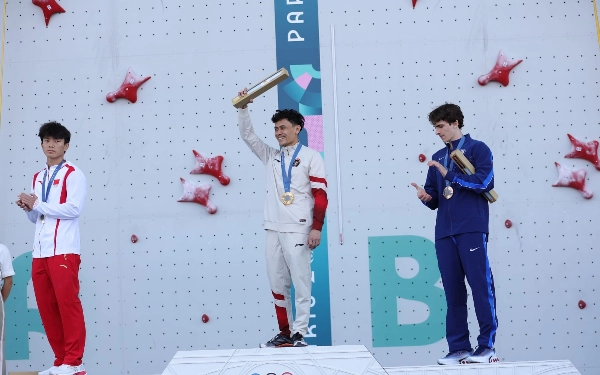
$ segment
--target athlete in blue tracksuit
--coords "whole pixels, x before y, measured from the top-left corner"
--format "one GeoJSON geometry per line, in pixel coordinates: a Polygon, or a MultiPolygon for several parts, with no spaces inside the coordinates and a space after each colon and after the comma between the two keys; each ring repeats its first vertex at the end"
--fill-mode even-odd
{"type": "Polygon", "coordinates": [[[468,134],[463,135],[461,130],[464,116],[457,105],[447,103],[433,110],[429,115],[429,121],[433,124],[436,135],[440,136],[446,147],[436,152],[428,163],[429,168],[425,186],[422,188],[416,184],[412,184],[417,190],[417,197],[428,207],[433,210],[437,209],[437,215],[435,231],[435,246],[447,304],[446,333],[450,353],[444,358],[438,360],[438,364],[457,364],[462,362],[487,363],[498,361],[494,347],[495,337],[498,325],[494,284],[487,252],[489,213],[488,200],[481,194],[494,188],[493,158],[491,151],[485,143],[472,139],[468,134]],[[470,344],[467,317],[467,292],[465,282],[465,275],[471,289],[480,331],[477,348],[474,353],[470,344]],[[449,158],[449,154],[458,147],[477,170],[473,175],[464,174],[449,158]]]}

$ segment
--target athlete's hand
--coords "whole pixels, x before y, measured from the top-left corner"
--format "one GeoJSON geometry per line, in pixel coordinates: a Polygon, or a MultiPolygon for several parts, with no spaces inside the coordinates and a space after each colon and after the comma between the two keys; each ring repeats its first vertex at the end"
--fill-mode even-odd
{"type": "Polygon", "coordinates": [[[27,212],[31,211],[31,209],[27,207],[23,201],[19,198],[15,203],[16,203],[18,207],[19,207],[25,211],[27,212]]]}
{"type": "Polygon", "coordinates": [[[436,167],[442,176],[443,177],[445,177],[447,173],[447,169],[437,161],[430,160],[427,164],[430,167],[436,167]]]}
{"type": "MultiPolygon", "coordinates": [[[[245,87],[242,91],[238,92],[238,96],[241,97],[247,95],[248,91],[247,87],[246,89],[245,87]]],[[[247,105],[246,105],[240,108],[244,109],[247,108],[247,105]]],[[[253,103],[253,99],[251,99],[250,98],[249,103],[253,103]]]]}
{"type": "Polygon", "coordinates": [[[17,197],[19,198],[17,202],[18,206],[22,208],[27,211],[31,211],[35,203],[38,198],[35,194],[30,194],[22,193],[17,197]]]}
{"type": "Polygon", "coordinates": [[[416,188],[417,192],[417,198],[424,202],[429,202],[432,198],[422,187],[417,184],[413,182],[411,185],[416,188]]]}
{"type": "Polygon", "coordinates": [[[312,229],[308,237],[308,245],[311,250],[315,249],[320,244],[321,236],[321,231],[314,229],[312,229]]]}

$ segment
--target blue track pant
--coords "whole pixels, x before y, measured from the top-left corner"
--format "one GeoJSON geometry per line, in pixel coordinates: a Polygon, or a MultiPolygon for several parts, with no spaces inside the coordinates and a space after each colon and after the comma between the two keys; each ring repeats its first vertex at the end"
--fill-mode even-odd
{"type": "Polygon", "coordinates": [[[494,283],[487,253],[487,234],[478,232],[450,236],[436,240],[435,245],[439,268],[441,275],[447,303],[446,334],[450,352],[463,349],[471,351],[467,318],[467,293],[465,281],[465,275],[471,289],[480,332],[477,340],[479,346],[493,347],[498,324],[494,283]]]}

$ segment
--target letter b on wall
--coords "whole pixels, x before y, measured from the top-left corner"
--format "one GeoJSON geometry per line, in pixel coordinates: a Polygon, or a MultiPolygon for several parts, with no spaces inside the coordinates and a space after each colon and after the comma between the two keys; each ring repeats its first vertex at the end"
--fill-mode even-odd
{"type": "Polygon", "coordinates": [[[28,284],[31,279],[31,267],[32,261],[31,252],[27,252],[17,257],[13,262],[13,266],[15,270],[14,283],[11,294],[5,305],[6,321],[6,348],[5,352],[7,360],[25,360],[29,359],[29,332],[34,332],[45,333],[41,321],[38,310],[28,308],[27,295],[27,288],[28,284]]]}
{"type": "Polygon", "coordinates": [[[445,324],[446,306],[443,288],[436,285],[440,279],[434,243],[425,238],[417,236],[383,236],[381,237],[369,237],[369,257],[373,347],[414,346],[430,345],[445,337],[445,324]]]}

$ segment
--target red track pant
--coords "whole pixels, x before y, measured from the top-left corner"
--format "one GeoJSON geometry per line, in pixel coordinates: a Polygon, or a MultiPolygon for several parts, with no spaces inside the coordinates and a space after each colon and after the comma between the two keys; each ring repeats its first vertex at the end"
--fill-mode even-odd
{"type": "Polygon", "coordinates": [[[55,355],[54,365],[59,366],[63,364],[77,366],[81,364],[84,351],[86,332],[82,305],[78,295],[80,288],[78,276],[80,261],[80,256],[76,254],[67,254],[44,258],[34,258],[32,266],[32,278],[35,295],[42,322],[50,345],[55,355]]]}

